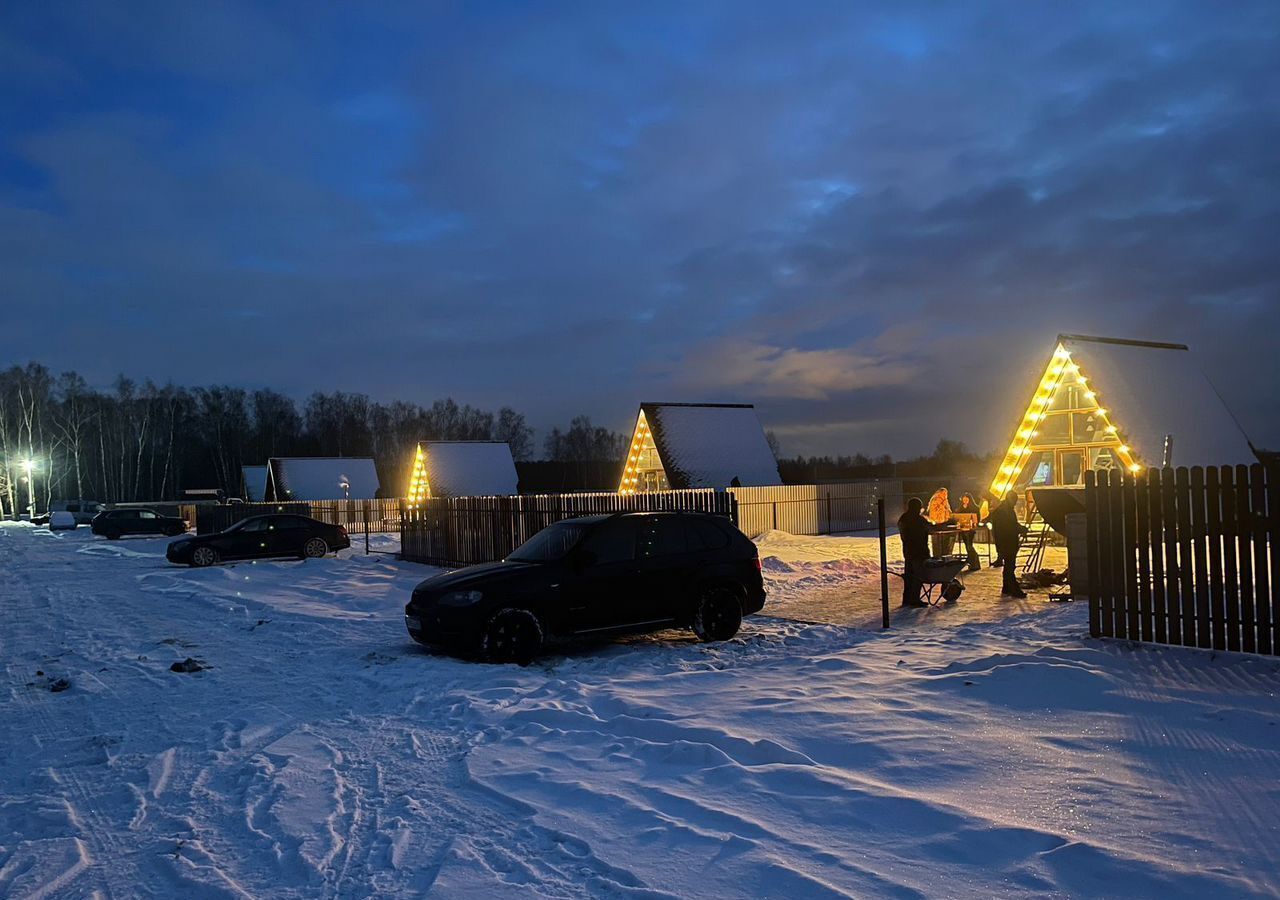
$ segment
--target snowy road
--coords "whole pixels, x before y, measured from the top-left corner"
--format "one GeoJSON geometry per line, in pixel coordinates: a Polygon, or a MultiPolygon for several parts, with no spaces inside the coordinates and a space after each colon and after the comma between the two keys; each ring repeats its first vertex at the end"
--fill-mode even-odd
{"type": "Polygon", "coordinates": [[[436,895],[444,897],[847,896],[1273,896],[1280,888],[1280,669],[1273,660],[1089,642],[1082,604],[998,623],[886,635],[768,620],[749,623],[738,642],[708,647],[674,636],[593,647],[525,669],[474,665],[422,653],[404,637],[399,613],[407,592],[428,570],[380,556],[252,564],[197,571],[167,567],[161,540],[106,541],[0,526],[0,720],[0,896],[31,897],[436,895]],[[210,667],[192,675],[168,670],[188,656],[210,667]]]}

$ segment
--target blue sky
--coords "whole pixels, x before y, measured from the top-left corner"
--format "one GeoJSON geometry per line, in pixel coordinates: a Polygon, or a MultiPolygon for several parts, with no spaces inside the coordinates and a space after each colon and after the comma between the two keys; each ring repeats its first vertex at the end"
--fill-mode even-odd
{"type": "Polygon", "coordinates": [[[7,4],[0,20],[0,364],[35,358],[106,385],[116,376],[277,387],[297,396],[337,388],[428,403],[444,395],[483,406],[514,405],[542,430],[580,412],[624,430],[641,400],[755,401],[788,452],[924,453],[943,435],[992,449],[1006,436],[1058,331],[1189,342],[1255,442],[1280,448],[1276,331],[1280,325],[1280,6],[1274,3],[725,3],[247,4],[7,4]]]}

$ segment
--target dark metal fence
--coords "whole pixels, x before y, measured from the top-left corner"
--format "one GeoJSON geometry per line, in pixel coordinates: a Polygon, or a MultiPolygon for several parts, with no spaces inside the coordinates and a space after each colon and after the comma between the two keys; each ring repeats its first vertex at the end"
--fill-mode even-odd
{"type": "Polygon", "coordinates": [[[707,489],[625,494],[606,492],[486,497],[432,498],[405,508],[401,526],[401,558],[411,561],[453,567],[500,560],[547,525],[576,516],[626,511],[650,511],[675,509],[700,511],[723,515],[737,522],[735,498],[729,493],[707,489]]]}
{"type": "Polygon", "coordinates": [[[201,505],[196,508],[195,523],[198,535],[224,530],[236,522],[253,516],[277,513],[298,514],[312,517],[331,524],[342,525],[352,534],[381,533],[394,533],[400,530],[402,501],[395,499],[377,499],[373,500],[341,500],[274,503],[240,503],[212,506],[201,505]]]}
{"type": "Polygon", "coordinates": [[[1150,469],[1136,475],[1114,471],[1087,472],[1085,477],[1087,582],[1090,598],[1090,632],[1094,635],[1232,651],[1280,654],[1276,623],[1280,615],[1280,554],[1275,550],[1280,532],[1280,495],[1275,474],[1260,465],[1206,468],[1150,469]]]}

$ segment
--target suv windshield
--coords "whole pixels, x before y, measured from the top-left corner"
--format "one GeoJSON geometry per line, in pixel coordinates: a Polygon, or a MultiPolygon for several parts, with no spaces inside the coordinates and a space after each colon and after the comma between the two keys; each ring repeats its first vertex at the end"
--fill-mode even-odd
{"type": "Polygon", "coordinates": [[[567,521],[551,525],[539,532],[509,555],[507,559],[519,561],[543,562],[561,559],[576,546],[589,527],[586,523],[567,521]]]}

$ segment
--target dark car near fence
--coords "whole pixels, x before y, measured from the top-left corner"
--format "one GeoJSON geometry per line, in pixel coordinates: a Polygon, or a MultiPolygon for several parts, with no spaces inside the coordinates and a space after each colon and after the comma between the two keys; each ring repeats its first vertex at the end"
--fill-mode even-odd
{"type": "Polygon", "coordinates": [[[150,509],[142,508],[125,508],[108,510],[97,514],[91,521],[92,534],[104,536],[113,540],[128,535],[157,535],[172,536],[184,533],[188,530],[188,523],[180,518],[161,515],[150,509]]]}
{"type": "Polygon", "coordinates": [[[579,635],[600,635],[690,627],[703,641],[728,640],[738,632],[743,616],[760,611],[766,599],[757,547],[723,517],[693,512],[650,512],[581,517],[558,522],[542,530],[501,562],[467,567],[420,582],[404,610],[408,635],[420,643],[471,652],[493,662],[529,662],[549,639],[579,635]]]}
{"type": "Polygon", "coordinates": [[[198,567],[213,565],[223,561],[281,557],[316,558],[350,546],[349,535],[343,526],[329,524],[306,516],[289,514],[274,514],[246,518],[219,532],[185,537],[170,543],[166,555],[170,562],[198,567]]]}

